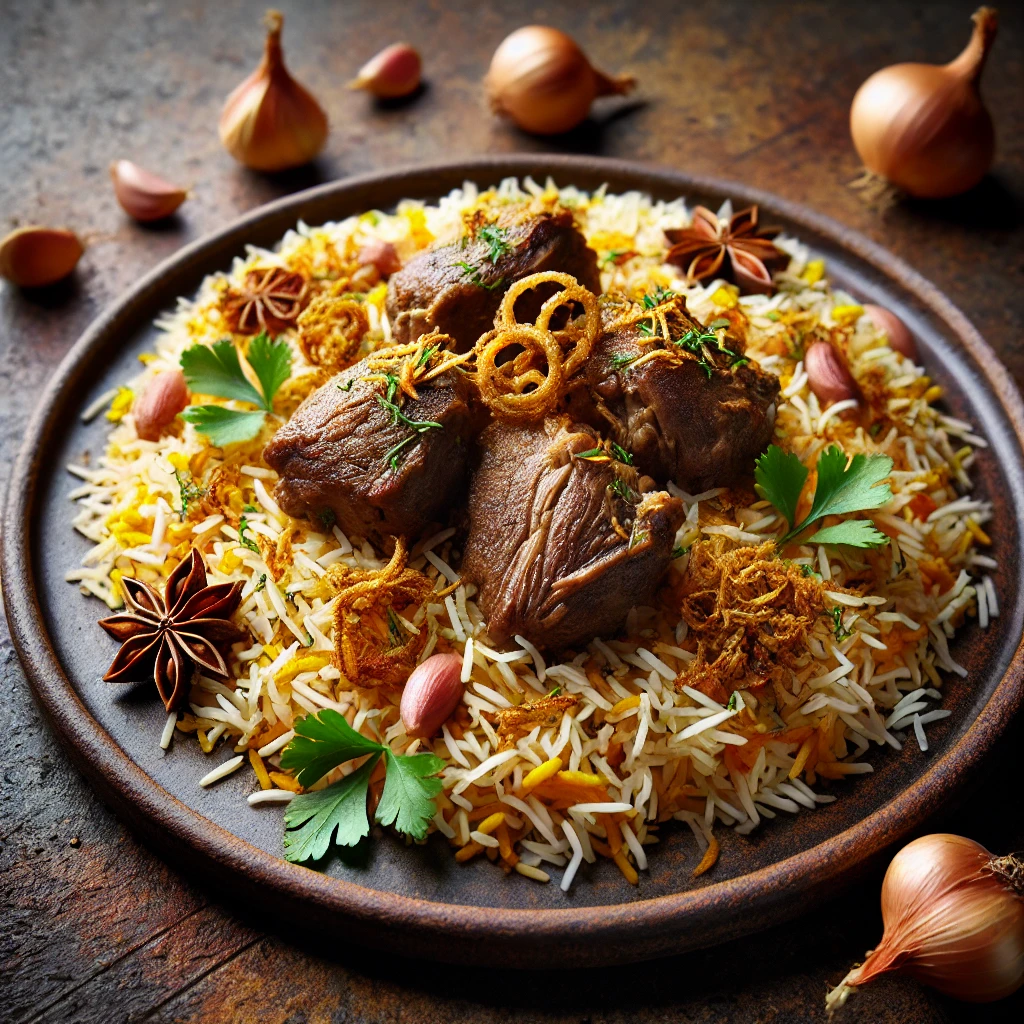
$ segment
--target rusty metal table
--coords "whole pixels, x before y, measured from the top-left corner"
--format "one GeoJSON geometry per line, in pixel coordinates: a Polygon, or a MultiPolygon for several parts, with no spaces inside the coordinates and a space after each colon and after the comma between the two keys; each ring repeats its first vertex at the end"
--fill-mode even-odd
{"type": "MultiPolygon", "coordinates": [[[[860,170],[846,131],[849,100],[867,73],[894,60],[949,60],[968,38],[970,3],[759,3],[596,2],[576,5],[367,0],[286,4],[285,47],[293,70],[325,104],[333,128],[324,156],[311,167],[278,176],[255,175],[236,166],[217,143],[216,118],[224,95],[254,64],[261,45],[261,3],[68,3],[0,1],[0,229],[29,223],[68,224],[86,237],[90,248],[71,281],[30,295],[0,285],[0,485],[41,384],[89,321],[143,272],[182,245],[270,198],[349,173],[427,160],[517,150],[591,152],[648,161],[743,181],[822,210],[889,247],[946,291],[1000,353],[1018,383],[1023,381],[1024,12],[1007,10],[984,83],[1001,146],[992,175],[959,200],[872,209],[847,186],[860,170]],[[480,82],[493,48],[510,29],[533,20],[572,30],[600,66],[634,72],[641,83],[635,101],[613,102],[566,138],[529,139],[484,112],[480,82]],[[193,187],[193,196],[172,222],[148,229],[129,222],[114,203],[106,166],[125,156],[193,187]],[[429,85],[413,102],[379,105],[343,87],[356,68],[381,46],[404,36],[424,52],[429,85]]],[[[241,912],[161,863],[160,850],[143,848],[92,794],[41,721],[5,630],[0,627],[0,1017],[17,1022],[369,1022],[391,1021],[690,1022],[821,1021],[824,994],[880,935],[877,874],[787,926],[715,950],[611,971],[524,974],[439,967],[357,949],[318,945],[296,920],[286,931],[268,931],[257,905],[241,912]]],[[[970,835],[998,852],[1024,848],[1024,807],[1013,756],[1024,738],[1018,725],[966,801],[933,827],[970,835]]],[[[854,1022],[1020,1020],[1022,995],[980,1013],[895,979],[859,993],[840,1019],[854,1022]]]]}

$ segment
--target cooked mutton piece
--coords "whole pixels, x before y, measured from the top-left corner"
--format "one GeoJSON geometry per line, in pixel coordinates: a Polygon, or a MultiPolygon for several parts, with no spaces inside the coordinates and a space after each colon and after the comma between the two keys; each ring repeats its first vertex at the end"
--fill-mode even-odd
{"type": "Polygon", "coordinates": [[[650,308],[633,304],[613,321],[596,344],[582,373],[586,395],[578,387],[569,402],[570,413],[586,419],[633,455],[637,466],[663,486],[669,480],[692,493],[734,484],[751,474],[755,459],[770,442],[779,390],[778,379],[744,358],[739,343],[727,334],[706,328],[688,314],[684,300],[676,295],[650,308]]]}
{"type": "MultiPolygon", "coordinates": [[[[570,274],[583,286],[596,293],[601,289],[596,255],[574,225],[571,211],[560,209],[523,216],[521,210],[512,208],[498,215],[494,223],[478,226],[459,242],[417,254],[389,280],[386,307],[395,338],[400,342],[410,342],[435,328],[455,338],[458,351],[466,352],[490,329],[505,292],[513,282],[536,273],[555,270],[570,274]]],[[[522,323],[533,321],[544,299],[558,289],[540,290],[521,299],[516,311],[522,323]]]]}
{"type": "Polygon", "coordinates": [[[495,421],[480,435],[468,503],[469,526],[462,565],[464,578],[476,584],[490,636],[498,643],[520,633],[539,647],[557,650],[588,643],[596,636],[614,634],[623,624],[631,607],[651,603],[663,574],[670,564],[675,535],[685,516],[684,503],[664,492],[639,493],[652,483],[630,467],[592,454],[602,443],[592,431],[561,417],[524,427],[495,421]]]}
{"type": "Polygon", "coordinates": [[[337,375],[310,395],[264,449],[264,460],[280,474],[274,497],[289,515],[309,518],[325,526],[335,521],[346,534],[368,539],[391,535],[413,538],[428,524],[445,520],[450,506],[464,495],[470,446],[479,426],[479,416],[474,411],[471,388],[461,370],[454,368],[415,388],[418,397],[401,399],[381,376],[380,370],[363,360],[337,375]]]}

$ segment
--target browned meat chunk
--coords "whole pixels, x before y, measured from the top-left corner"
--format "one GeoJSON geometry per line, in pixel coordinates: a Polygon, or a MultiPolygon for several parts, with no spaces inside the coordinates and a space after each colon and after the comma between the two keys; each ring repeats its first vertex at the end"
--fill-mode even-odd
{"type": "Polygon", "coordinates": [[[722,341],[686,313],[685,301],[677,297],[658,307],[665,315],[663,320],[645,309],[618,319],[597,342],[583,372],[587,386],[571,396],[569,406],[574,415],[587,419],[633,455],[637,466],[663,484],[670,479],[692,493],[733,484],[752,471],[754,460],[770,442],[779,387],[777,378],[744,359],[732,337],[722,341]],[[667,326],[670,339],[663,338],[667,326]]]}
{"type": "Polygon", "coordinates": [[[470,388],[460,370],[452,370],[417,388],[418,400],[405,399],[398,417],[386,405],[384,384],[360,379],[370,372],[363,361],[342,372],[310,395],[265,447],[264,458],[281,476],[274,496],[289,515],[336,523],[347,533],[364,538],[389,535],[413,537],[429,523],[441,521],[464,490],[470,444],[479,424],[472,408],[470,388]]]}
{"type": "MultiPolygon", "coordinates": [[[[562,209],[523,217],[514,210],[499,216],[494,224],[484,225],[458,243],[419,253],[388,281],[387,310],[396,340],[407,343],[436,328],[456,339],[458,351],[468,351],[484,333],[492,329],[494,318],[506,290],[512,283],[531,274],[553,270],[568,273],[593,292],[601,291],[596,256],[574,225],[571,212],[562,209]]],[[[535,295],[523,297],[516,313],[532,321],[544,299],[553,292],[538,291],[535,295]]]]}
{"type": "Polygon", "coordinates": [[[521,427],[495,422],[480,435],[479,462],[472,479],[468,506],[469,528],[462,568],[466,577],[479,585],[479,601],[493,639],[499,643],[518,633],[540,646],[556,650],[588,643],[593,637],[617,632],[632,607],[651,602],[670,561],[675,535],[685,515],[683,503],[663,492],[638,493],[645,484],[632,468],[616,463],[591,461],[579,456],[601,444],[595,433],[564,418],[549,419],[540,425],[521,427]]]}

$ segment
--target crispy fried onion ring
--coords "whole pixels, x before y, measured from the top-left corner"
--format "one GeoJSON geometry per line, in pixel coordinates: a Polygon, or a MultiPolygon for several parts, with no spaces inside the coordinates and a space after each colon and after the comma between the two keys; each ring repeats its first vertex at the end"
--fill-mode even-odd
{"type": "Polygon", "coordinates": [[[359,349],[363,338],[369,327],[368,317],[362,304],[351,299],[327,295],[315,299],[300,316],[297,322],[299,347],[308,362],[325,370],[330,374],[338,373],[357,361],[359,349]]]}
{"type": "Polygon", "coordinates": [[[569,353],[564,360],[563,371],[566,379],[572,376],[588,358],[600,331],[600,315],[597,297],[570,275],[560,272],[550,271],[530,275],[514,283],[505,295],[496,318],[496,328],[500,329],[518,326],[514,310],[519,297],[545,283],[553,282],[562,286],[562,290],[551,296],[543,303],[534,325],[539,330],[551,333],[558,341],[563,350],[569,353]],[[569,320],[562,329],[551,331],[550,324],[553,316],[559,309],[568,308],[571,314],[572,305],[577,303],[583,307],[583,314],[569,320]]]}
{"type": "Polygon", "coordinates": [[[557,403],[564,377],[561,348],[552,334],[532,326],[519,324],[501,328],[483,335],[476,345],[477,384],[484,402],[498,415],[511,420],[527,421],[540,418],[557,403]],[[509,355],[505,362],[498,362],[503,352],[509,355]]]}

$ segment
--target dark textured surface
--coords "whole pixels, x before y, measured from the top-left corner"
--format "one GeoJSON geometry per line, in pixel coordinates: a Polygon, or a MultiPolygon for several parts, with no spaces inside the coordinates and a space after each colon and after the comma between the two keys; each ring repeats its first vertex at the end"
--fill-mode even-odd
{"type": "MultiPolygon", "coordinates": [[[[559,147],[646,159],[740,179],[824,210],[886,244],[946,290],[1002,355],[1018,381],[1023,377],[1021,273],[1021,16],[1009,11],[985,83],[1002,145],[994,174],[971,197],[932,206],[912,204],[880,216],[843,187],[858,171],[846,138],[845,107],[861,77],[891,59],[947,59],[963,45],[968,5],[870,5],[831,11],[821,5],[699,6],[589,7],[586,27],[574,28],[600,62],[617,61],[639,75],[648,105],[554,143],[534,143],[480,115],[478,82],[491,48],[509,27],[534,18],[575,26],[573,13],[548,9],[481,12],[471,20],[459,6],[295,5],[284,36],[295,66],[333,114],[334,132],[319,170],[273,179],[250,177],[220,152],[213,128],[221,97],[250,64],[260,7],[223,4],[192,8],[10,5],[0,46],[0,147],[6,218],[70,224],[93,241],[74,282],[30,298],[2,289],[2,440],[10,454],[39,387],[88,320],[146,269],[180,245],[274,195],[357,170],[482,151],[559,147]],[[346,76],[379,45],[404,33],[433,55],[430,88],[414,104],[378,110],[341,88],[346,76]],[[196,185],[196,195],[172,226],[154,231],[129,226],[114,205],[105,177],[105,164],[124,154],[196,185]]],[[[38,718],[9,644],[5,640],[0,695],[1,978],[4,1012],[16,1020],[545,1020],[803,1021],[823,1019],[822,994],[878,936],[875,882],[789,926],[708,953],[592,975],[466,975],[332,946],[302,951],[262,932],[259,906],[244,923],[137,845],[84,786],[38,718]]],[[[1024,845],[1018,787],[993,785],[1023,738],[1017,726],[981,781],[991,792],[939,825],[972,836],[999,852],[1024,845]]],[[[895,981],[864,992],[848,1020],[974,1020],[979,1014],[895,981]]],[[[984,1019],[1019,1019],[1020,997],[989,1012],[984,1019]]],[[[286,938],[302,938],[299,922],[286,938]]]]}

